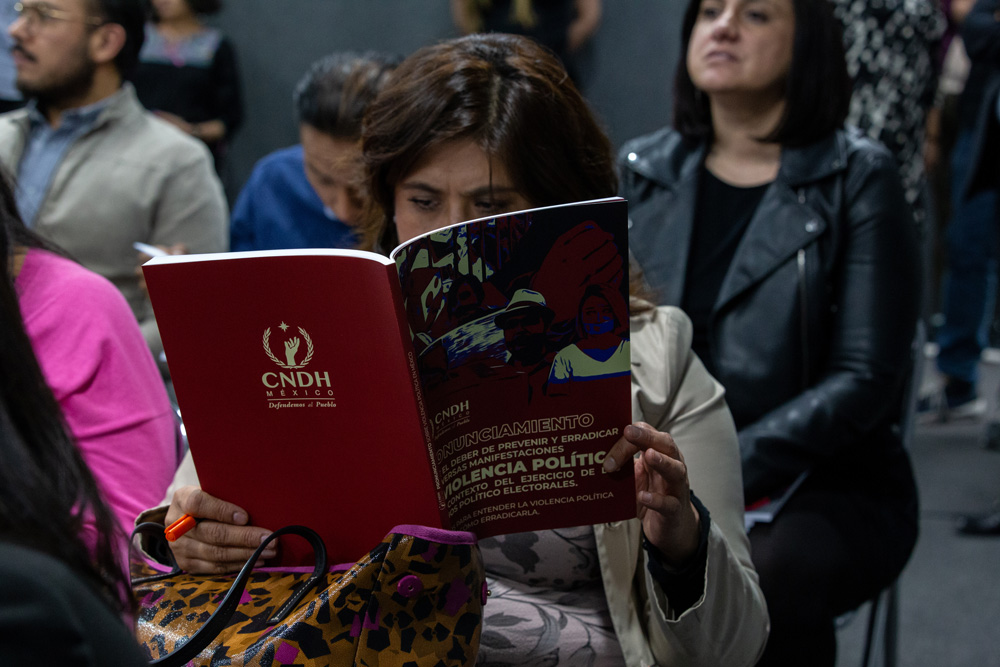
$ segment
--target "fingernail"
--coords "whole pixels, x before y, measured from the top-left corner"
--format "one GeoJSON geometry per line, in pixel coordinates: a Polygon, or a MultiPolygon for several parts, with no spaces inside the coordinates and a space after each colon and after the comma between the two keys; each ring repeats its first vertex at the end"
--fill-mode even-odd
{"type": "Polygon", "coordinates": [[[649,505],[652,501],[652,494],[646,491],[642,491],[639,495],[639,499],[641,503],[649,505]]]}
{"type": "Polygon", "coordinates": [[[248,521],[248,517],[246,513],[242,512],[235,512],[233,515],[233,520],[235,524],[239,525],[243,525],[248,521]]]}
{"type": "Polygon", "coordinates": [[[260,543],[264,543],[268,538],[271,535],[269,534],[262,534],[260,537],[260,543]]]}
{"type": "Polygon", "coordinates": [[[617,464],[615,460],[612,456],[609,455],[605,457],[603,464],[603,468],[604,472],[609,473],[615,471],[617,468],[617,464]]]}

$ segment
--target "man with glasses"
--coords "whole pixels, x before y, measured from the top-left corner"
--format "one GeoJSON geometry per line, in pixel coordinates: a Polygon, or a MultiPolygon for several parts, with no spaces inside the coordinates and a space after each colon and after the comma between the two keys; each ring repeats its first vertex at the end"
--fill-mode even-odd
{"type": "Polygon", "coordinates": [[[155,355],[160,351],[159,337],[137,268],[140,258],[132,244],[141,242],[170,249],[174,252],[219,252],[227,248],[227,209],[223,191],[205,146],[143,110],[126,78],[135,65],[144,37],[145,14],[143,0],[27,0],[13,4],[18,16],[9,27],[18,88],[29,101],[25,108],[0,116],[0,160],[17,181],[17,206],[27,225],[68,252],[83,265],[111,280],[126,297],[155,355]]]}

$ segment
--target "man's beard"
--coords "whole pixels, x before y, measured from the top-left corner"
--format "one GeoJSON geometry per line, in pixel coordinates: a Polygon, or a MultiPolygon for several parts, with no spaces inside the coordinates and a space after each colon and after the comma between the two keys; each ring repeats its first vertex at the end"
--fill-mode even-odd
{"type": "Polygon", "coordinates": [[[58,79],[37,85],[17,80],[16,87],[27,98],[34,98],[41,109],[51,105],[60,106],[64,101],[84,98],[93,85],[96,71],[96,65],[85,53],[81,53],[79,58],[73,59],[78,65],[69,72],[62,73],[58,79]]]}

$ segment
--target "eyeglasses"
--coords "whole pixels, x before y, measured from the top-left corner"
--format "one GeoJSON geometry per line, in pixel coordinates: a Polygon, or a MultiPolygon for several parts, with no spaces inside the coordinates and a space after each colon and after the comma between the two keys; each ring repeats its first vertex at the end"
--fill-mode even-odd
{"type": "Polygon", "coordinates": [[[97,27],[106,23],[103,19],[92,16],[79,16],[67,11],[56,8],[44,3],[26,4],[18,1],[13,7],[19,18],[23,19],[25,27],[33,31],[51,24],[55,21],[77,22],[97,27]]]}

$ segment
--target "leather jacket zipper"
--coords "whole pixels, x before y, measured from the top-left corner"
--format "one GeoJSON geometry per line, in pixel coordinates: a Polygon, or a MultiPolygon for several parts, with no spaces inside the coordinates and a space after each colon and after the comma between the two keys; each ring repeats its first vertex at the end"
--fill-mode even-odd
{"type": "Polygon", "coordinates": [[[806,278],[806,254],[805,249],[799,249],[797,253],[797,262],[799,282],[799,293],[801,313],[801,320],[800,324],[803,361],[802,369],[802,387],[803,391],[808,388],[809,382],[809,364],[810,360],[808,334],[808,294],[806,278]]]}

